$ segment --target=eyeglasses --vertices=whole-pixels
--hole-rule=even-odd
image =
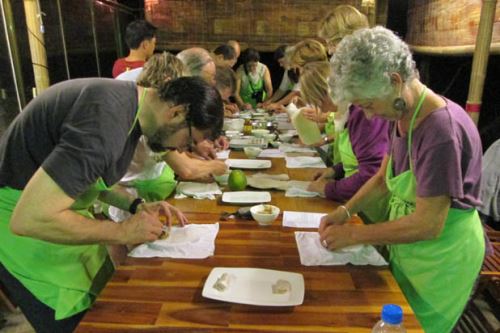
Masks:
[[[188,128],[188,136],[189,134],[188,141],[186,147],[168,146],[163,145],[158,143],[151,143],[150,148],[155,152],[170,152],[175,151],[182,152],[186,151],[189,152],[193,152],[194,146],[195,146],[195,142],[192,135],[192,126],[191,121],[190,119],[186,119],[187,124]]]

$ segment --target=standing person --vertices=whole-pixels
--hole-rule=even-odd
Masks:
[[[114,64],[112,72],[113,78],[115,78],[122,73],[138,67],[142,67],[147,60],[153,55],[156,45],[156,34],[157,28],[145,20],[137,20],[132,22],[126,27],[125,38],[126,43],[129,48],[129,53],[127,57],[117,59]]]
[[[236,72],[237,78],[237,82],[235,96],[236,101],[239,107],[245,109],[249,109],[256,108],[258,104],[263,102],[272,97],[273,91],[270,73],[266,65],[261,63],[259,52],[253,48],[247,48],[242,55],[242,64]]]
[[[72,332],[109,278],[113,269],[105,248],[106,244],[135,244],[158,239],[164,226],[159,217],[165,215],[170,226],[175,218],[182,225],[188,221],[179,210],[165,202],[145,203],[143,199],[117,193],[110,189],[126,172],[141,134],[146,136],[153,151],[188,150],[192,141],[200,140],[221,130],[223,118],[222,102],[217,91],[198,78],[180,78],[163,85],[160,89],[144,88],[132,82],[96,78],[71,80],[54,85],[29,103],[4,134],[0,143],[0,280],[37,332]],[[96,198],[135,214],[120,225],[108,220],[94,221],[87,210]]]
[[[214,49],[213,54],[213,59],[217,67],[226,67],[231,68],[235,65],[237,60],[236,53],[233,47],[225,44],[221,45]]]
[[[383,119],[367,119],[360,106],[350,105],[344,105],[338,108],[333,104],[328,83],[331,78],[330,64],[326,61],[309,63],[304,66],[300,81],[301,85],[301,93],[305,102],[316,110],[320,110],[319,114],[327,114],[331,110],[333,115],[331,123],[326,126],[330,136],[334,136],[333,145],[333,167],[317,173],[307,189],[319,193],[329,199],[338,202],[344,202],[348,200],[377,172],[388,149],[389,139],[389,122]],[[361,214],[364,221],[368,223],[386,220],[386,202],[381,200],[371,207],[366,207]]]
[[[185,67],[187,76],[198,76],[204,79],[208,83],[213,86],[215,86],[216,65],[209,52],[203,48],[197,47],[192,47],[194,48],[189,48],[182,51],[177,54],[177,58],[181,60]]]
[[[329,55],[334,55],[336,46],[342,39],[344,37],[351,34],[356,30],[369,27],[368,19],[364,14],[358,11],[355,7],[348,5],[339,5],[324,18],[320,24],[320,27],[318,32],[318,36],[326,41]]]
[[[385,157],[380,170],[345,204],[323,218],[319,229],[321,242],[329,249],[333,250],[356,244],[389,245],[391,269],[424,330],[429,333],[450,333],[467,303],[483,262],[485,247],[482,227],[476,208],[480,203],[481,161],[481,141],[475,125],[465,111],[457,104],[437,94],[420,82],[411,53],[407,45],[392,32],[382,27],[362,29],[344,38],[337,48],[333,59],[332,88],[336,100],[350,102],[361,107],[368,118],[379,117],[392,121],[392,136],[389,156]],[[388,221],[371,225],[354,225],[345,223],[349,217],[386,194],[390,194],[390,215]]]

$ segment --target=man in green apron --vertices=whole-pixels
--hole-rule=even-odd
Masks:
[[[109,278],[113,270],[104,245],[123,244],[135,244],[158,239],[163,227],[158,215],[165,215],[170,225],[175,217],[181,225],[188,221],[179,210],[165,202],[143,204],[143,199],[124,196],[109,190],[124,174],[130,162],[140,135],[145,135],[152,150],[158,151],[187,149],[193,141],[198,141],[221,130],[223,110],[220,96],[216,90],[198,78],[179,78],[158,89],[144,88],[131,82],[102,79],[77,79],[56,84],[32,101],[14,121],[3,136],[0,145],[0,279],[13,299],[20,307],[37,332],[71,332]],[[92,220],[87,209],[96,198],[131,212],[133,216],[121,224]]]
[[[323,219],[319,229],[322,245],[332,250],[355,244],[389,245],[391,269],[419,321],[426,332],[437,333],[451,332],[468,302],[484,258],[484,241],[482,228],[476,209],[480,205],[481,155],[481,141],[475,125],[467,114],[459,105],[436,94],[419,81],[409,47],[388,29],[377,27],[356,32],[340,42],[332,63],[333,75],[332,89],[337,100],[349,101],[363,108],[368,118],[375,116],[394,121],[389,156],[385,157],[380,170],[345,204]],[[386,194],[390,195],[389,220],[378,224],[357,226],[345,223],[351,215],[375,203]]]

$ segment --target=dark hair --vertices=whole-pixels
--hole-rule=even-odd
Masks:
[[[218,91],[207,83],[201,77],[182,77],[170,81],[160,86],[158,93],[162,100],[173,103],[175,105],[188,105],[188,111],[186,118],[197,130],[208,130],[209,132],[208,139],[214,139],[220,136],[223,124],[223,106],[222,99]]]
[[[217,47],[213,52],[216,55],[223,55],[224,60],[236,59],[236,54],[235,50],[232,46],[225,44]]]
[[[236,84],[236,77],[234,71],[230,68],[221,66],[217,66],[216,69],[216,74],[215,78],[216,82],[216,88],[219,89],[230,88],[232,93],[234,93],[235,88]]]
[[[287,46],[288,45],[280,45],[275,51],[273,57],[275,61],[279,61],[278,60],[285,57],[285,53]]]
[[[242,57],[243,63],[246,64],[249,62],[253,61],[254,62],[259,62],[260,60],[260,56],[258,51],[254,48],[248,48],[243,52]]]
[[[156,34],[157,28],[150,23],[144,20],[135,20],[128,24],[126,30],[125,35],[125,39],[127,46],[131,49],[137,49],[144,40],[148,40],[154,38]]]

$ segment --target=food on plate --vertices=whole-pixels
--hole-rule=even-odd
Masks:
[[[225,273],[223,273],[216,281],[213,287],[215,289],[222,292],[228,288],[229,284],[230,277],[229,274]]]
[[[289,293],[291,290],[291,284],[289,281],[281,279],[280,279],[272,286],[272,290],[273,294],[282,294]]]

